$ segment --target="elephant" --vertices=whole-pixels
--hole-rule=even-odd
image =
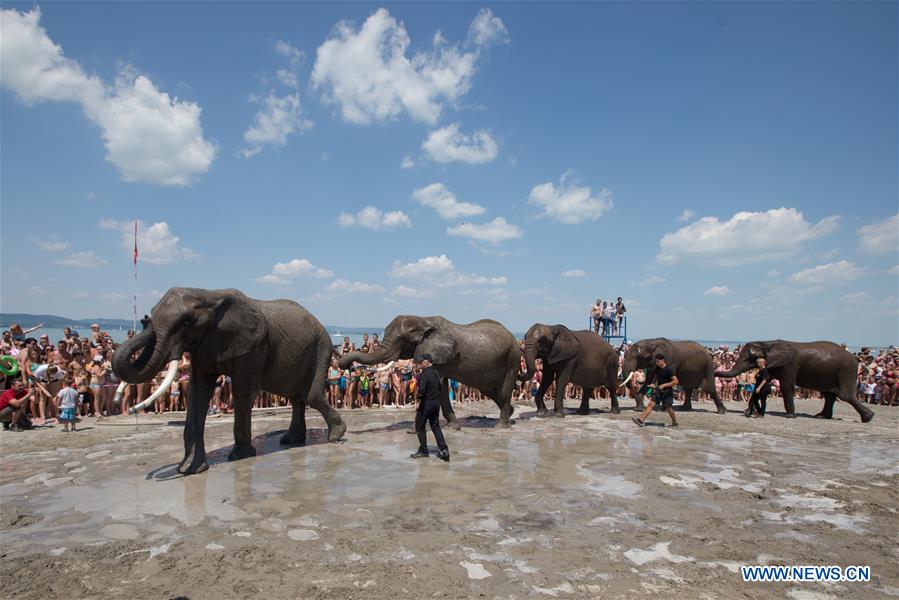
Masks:
[[[731,378],[756,367],[756,360],[764,358],[772,378],[779,380],[787,418],[795,418],[794,392],[796,386],[823,392],[825,403],[823,409],[815,417],[831,419],[836,398],[851,404],[859,414],[862,422],[870,422],[874,417],[874,413],[856,399],[857,359],[839,345],[830,341],[798,342],[779,340],[755,341],[746,343],[741,350],[732,369],[715,373],[716,377]]]
[[[290,300],[261,301],[248,297],[236,289],[210,290],[191,288],[171,288],[142,320],[143,330],[118,348],[112,360],[113,370],[125,383],[148,382],[167,362],[173,367],[184,351],[191,352],[191,382],[184,434],[184,457],[178,467],[181,474],[199,473],[207,469],[204,435],[206,415],[217,377],[222,374],[231,376],[234,401],[234,446],[227,458],[233,460],[255,455],[256,451],[251,443],[251,408],[256,395],[262,390],[290,398],[293,406],[289,429],[280,441],[284,444],[304,444],[306,436],[305,409],[310,406],[320,411],[329,428],[329,441],[338,442],[347,429],[338,411],[330,407],[325,397],[328,366],[333,353],[330,337],[320,322],[300,305]]]
[[[715,366],[709,352],[701,345],[692,341],[673,341],[666,338],[654,338],[641,340],[633,344],[625,354],[621,375],[629,379],[637,369],[655,368],[654,356],[661,353],[666,358],[667,364],[674,369],[680,387],[685,388],[685,400],[679,410],[688,411],[692,410],[692,396],[696,388],[701,388],[709,394],[715,403],[718,414],[726,414],[726,408],[717,393],[715,385]],[[637,394],[635,410],[642,411],[644,390],[651,381],[648,377],[646,382]]]
[[[355,362],[370,365],[401,359],[419,359],[424,354],[431,354],[432,363],[441,377],[442,391],[441,405],[449,426],[458,429],[459,425],[449,403],[447,378],[452,378],[463,384],[476,388],[494,400],[501,410],[497,427],[509,427],[513,409],[511,401],[517,376],[520,368],[521,352],[516,338],[501,324],[493,320],[486,319],[467,324],[457,324],[439,316],[425,317],[400,314],[387,325],[380,347],[370,352],[352,352],[341,355],[340,368],[345,369]]]
[[[547,411],[543,398],[553,380],[557,382],[554,403],[554,417],[563,417],[563,403],[566,386],[570,382],[582,387],[582,401],[576,413],[583,415],[589,414],[589,401],[594,389],[601,386],[606,387],[611,394],[611,413],[620,413],[616,392],[618,376],[618,357],[615,349],[598,335],[590,331],[573,331],[562,325],[547,325],[537,322],[526,332],[524,355],[528,371],[521,378],[529,381],[534,375],[536,357],[542,358],[544,368],[543,377],[535,397],[538,417],[546,417]]]

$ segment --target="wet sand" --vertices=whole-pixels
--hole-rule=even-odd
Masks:
[[[77,434],[46,430],[3,434],[0,479],[0,598],[425,598],[563,598],[567,597],[776,598],[899,598],[899,410],[880,407],[872,424],[861,424],[851,407],[838,402],[834,421],[780,418],[780,400],[768,402],[776,410],[764,419],[744,419],[733,402],[727,416],[714,415],[711,404],[700,403],[696,412],[680,415],[681,428],[666,428],[667,417],[656,412],[653,425],[639,430],[630,422],[632,401],[624,399],[621,415],[609,415],[607,401],[595,402],[590,416],[537,419],[532,405],[518,405],[511,430],[492,429],[499,410],[491,403],[465,404],[457,411],[466,424],[462,431],[446,431],[453,461],[409,459],[416,439],[406,432],[414,411],[392,409],[345,412],[350,430],[343,444],[326,444],[323,420],[309,410],[310,444],[284,450],[277,441],[290,420],[287,410],[254,410],[253,428],[259,456],[232,463],[224,461],[231,444],[231,417],[210,417],[205,431],[211,470],[186,478],[172,472],[182,453],[182,414],[142,417],[137,430],[131,418],[85,421]],[[869,583],[743,584],[737,567],[756,564],[871,566]],[[820,411],[820,401],[797,401],[799,414]]]

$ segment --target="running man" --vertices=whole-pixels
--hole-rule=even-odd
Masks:
[[[678,425],[674,411],[672,407],[674,399],[673,389],[679,383],[676,375],[671,367],[667,365],[666,358],[661,354],[655,354],[656,367],[654,375],[656,379],[657,386],[652,397],[649,401],[644,411],[640,417],[633,417],[632,420],[640,427],[645,426],[645,420],[650,414],[656,404],[660,404],[664,407],[671,419],[671,427],[677,427]]]

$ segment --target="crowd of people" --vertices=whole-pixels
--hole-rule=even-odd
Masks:
[[[110,364],[117,345],[95,322],[89,335],[83,337],[66,327],[63,338],[52,343],[47,335],[30,336],[40,325],[27,330],[16,324],[3,332],[0,344],[2,387],[0,391],[0,419],[6,428],[21,429],[36,425],[59,423],[63,431],[75,430],[77,422],[84,417],[123,414],[157,390],[164,378],[163,371],[150,382],[125,386],[123,395],[116,400],[116,391],[120,382]],[[328,402],[336,409],[402,408],[415,404],[420,368],[411,360],[398,360],[370,366],[357,365],[346,369],[339,368],[338,357],[347,352],[376,350],[381,346],[378,336],[365,334],[358,349],[347,336],[337,347],[328,372]],[[860,401],[882,405],[899,405],[899,351],[890,347],[875,352],[865,347],[855,354],[859,362],[858,397]],[[147,410],[158,413],[186,410],[190,386],[190,354],[185,352],[180,361],[177,379]],[[753,394],[758,372],[748,371],[732,379],[716,378],[717,393],[722,400],[748,403]],[[234,407],[230,378],[223,374],[218,377],[209,409],[210,413],[230,413]],[[597,301],[597,332],[615,332],[626,310],[619,297],[611,313],[605,312],[610,303]],[[480,390],[449,379],[450,402],[470,403],[487,399]],[[519,382],[515,394],[516,401],[522,402],[534,397],[543,378],[542,365],[538,358],[536,373],[530,381]],[[708,348],[720,370],[730,370],[740,351],[740,347]],[[268,408],[289,405],[287,398],[263,392],[254,399],[254,408]],[[635,397],[648,374],[639,371],[626,386],[617,390],[617,395]],[[820,392],[799,388],[795,396],[802,398],[820,397]],[[581,390],[570,383],[564,394],[569,398],[580,397]],[[770,387],[772,396],[778,396],[778,380],[765,381]],[[694,401],[712,400],[701,390],[695,390]],[[620,364],[629,346],[625,340],[618,348]],[[676,399],[684,393],[676,386],[672,391]],[[608,397],[607,390],[597,390],[597,396]],[[554,383],[547,392],[549,398],[555,394]],[[522,358],[522,372],[527,369]]]
[[[593,323],[593,331],[603,336],[617,336],[624,330],[622,328],[626,314],[626,309],[622,297],[618,297],[615,302],[597,299],[594,305],[590,308],[590,313]]]

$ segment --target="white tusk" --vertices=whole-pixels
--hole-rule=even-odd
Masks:
[[[160,384],[156,391],[149,397],[139,404],[134,406],[129,409],[129,414],[133,414],[137,413],[153,403],[164,393],[166,393],[177,375],[179,364],[179,359],[175,359],[169,362],[168,370],[164,379]]]
[[[123,380],[118,386],[115,393],[113,401],[116,405],[118,404],[128,383]]]
[[[631,371],[626,379],[622,382],[621,386],[626,386],[632,377],[634,373],[634,371]]]

